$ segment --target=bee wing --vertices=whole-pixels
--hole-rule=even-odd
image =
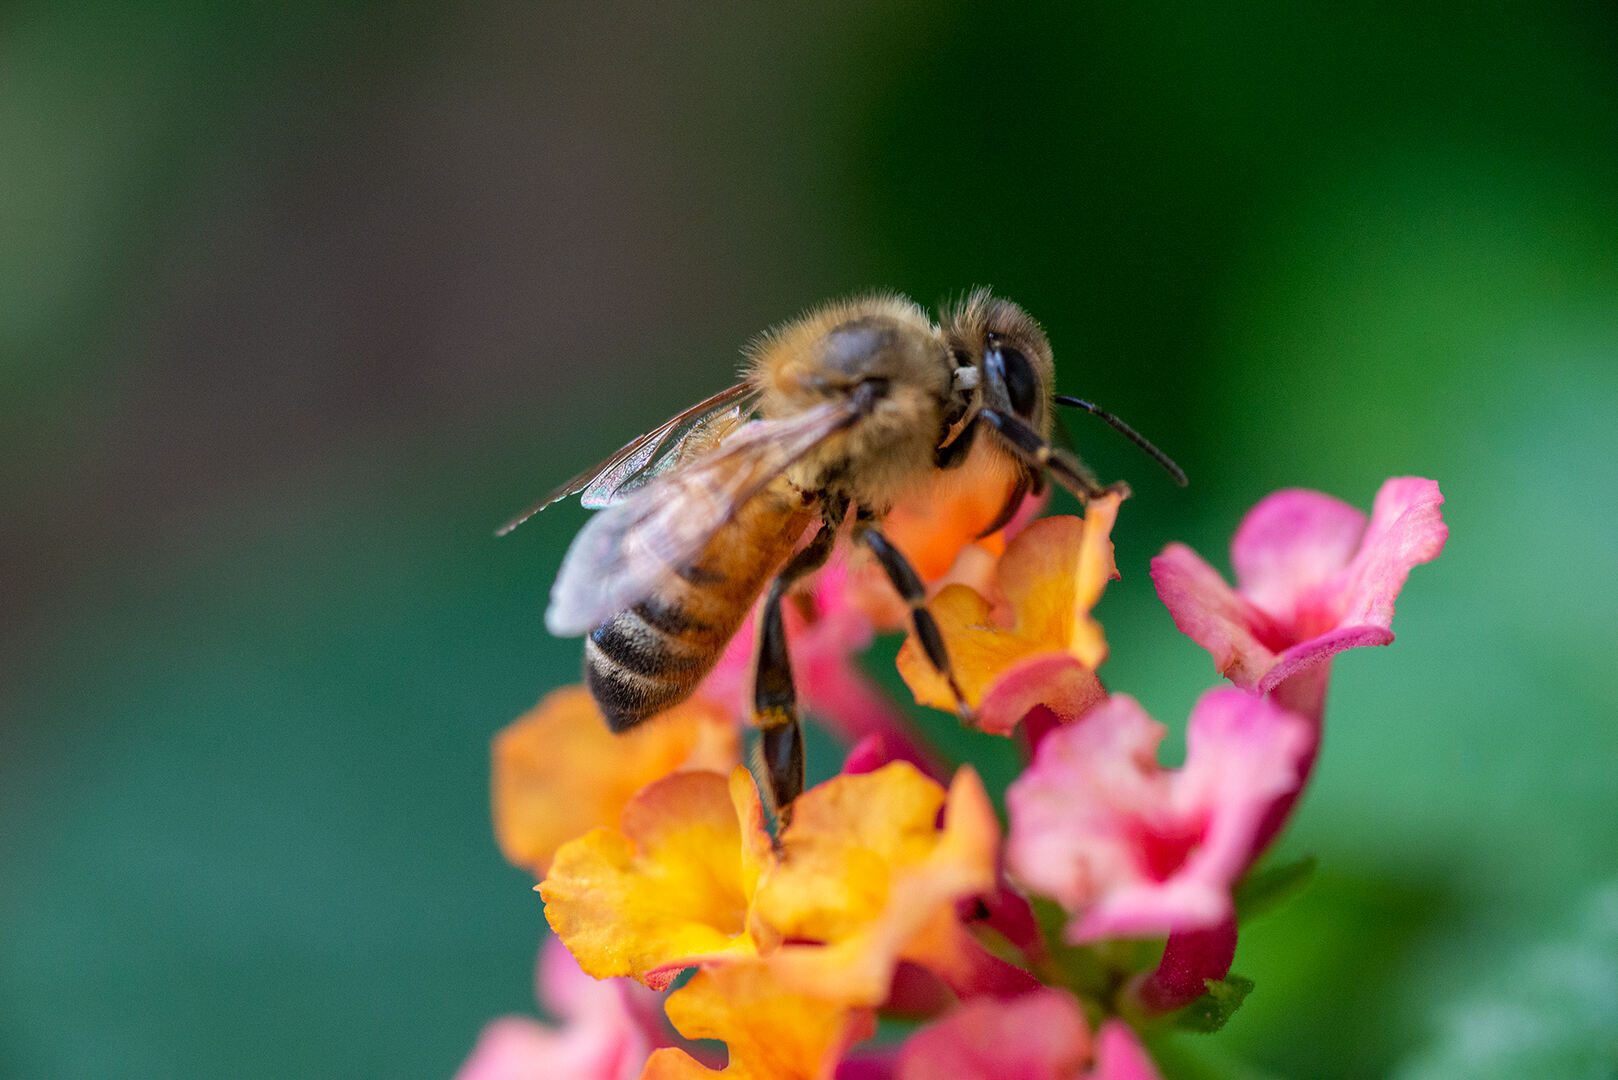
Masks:
[[[591,509],[607,507],[669,469],[679,461],[686,446],[697,436],[722,437],[726,427],[739,425],[757,404],[758,391],[743,381],[687,409],[664,424],[630,442],[603,461],[571,478],[497,529],[496,536],[505,535],[539,511],[571,495],[582,492],[581,504]]]
[[[696,455],[715,446],[745,422],[756,404],[757,392],[751,390],[751,401],[745,393],[742,401],[715,406],[703,413],[665,425],[667,433],[591,483],[581,494],[581,505],[590,509],[600,509],[616,504],[657,478]]]
[[[787,418],[751,422],[734,432],[716,449],[679,466],[594,516],[575,538],[563,560],[545,617],[548,630],[559,636],[582,634],[649,595],[662,580],[697,557],[740,507],[796,461],[855,420],[860,412],[848,402],[829,402]]]

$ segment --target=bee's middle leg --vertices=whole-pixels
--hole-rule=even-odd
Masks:
[[[785,825],[792,803],[803,790],[805,779],[803,738],[781,607],[784,595],[797,581],[822,566],[831,555],[846,507],[829,507],[822,513],[822,524],[811,541],[788,561],[772,583],[761,614],[753,689],[753,724],[761,730],[755,765],[766,796]]]
[[[867,519],[862,518],[855,527],[854,540],[865,545],[874,555],[897,592],[910,608],[913,630],[933,668],[946,680],[957,701],[957,711],[963,721],[972,723],[973,713],[959,685],[942,636],[936,621],[926,606],[926,592],[918,574],[903,553]]]

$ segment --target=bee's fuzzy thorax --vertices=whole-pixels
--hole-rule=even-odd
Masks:
[[[940,330],[920,306],[896,294],[878,293],[822,306],[759,337],[748,348],[748,378],[761,394],[760,413],[765,418],[791,415],[827,400],[847,399],[863,383],[879,383],[882,388],[871,410],[791,469],[792,481],[805,489],[835,494],[880,512],[927,480],[951,399],[953,363]]]

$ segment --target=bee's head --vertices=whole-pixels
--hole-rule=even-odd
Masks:
[[[956,381],[968,403],[1014,416],[1043,437],[1049,437],[1052,421],[1051,401],[1054,387],[1054,364],[1048,340],[1037,322],[1015,303],[994,297],[985,289],[978,289],[943,314],[943,330],[959,372]]]

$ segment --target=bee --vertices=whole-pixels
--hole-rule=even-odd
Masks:
[[[978,289],[933,320],[920,306],[896,294],[879,294],[828,304],[766,333],[747,346],[743,381],[686,410],[562,485],[500,530],[502,535],[544,507],[576,493],[596,513],[576,536],[563,560],[546,613],[547,628],[558,636],[584,635],[587,685],[613,731],[622,732],[687,699],[714,666],[762,592],[752,699],[761,786],[776,810],[786,813],[804,785],[804,749],[781,609],[787,591],[827,561],[851,512],[851,542],[869,550],[909,609],[912,630],[929,660],[953,689],[963,718],[970,717],[919,576],[880,526],[897,501],[920,494],[945,471],[961,467],[976,444],[987,443],[991,482],[1003,486],[1002,509],[983,534],[1000,530],[1047,475],[1084,501],[1124,486],[1103,487],[1073,453],[1049,443],[1057,403],[1083,408],[1112,423],[1185,481],[1173,463],[1111,415],[1083,401],[1054,394],[1054,362],[1046,334],[1020,306]]]

